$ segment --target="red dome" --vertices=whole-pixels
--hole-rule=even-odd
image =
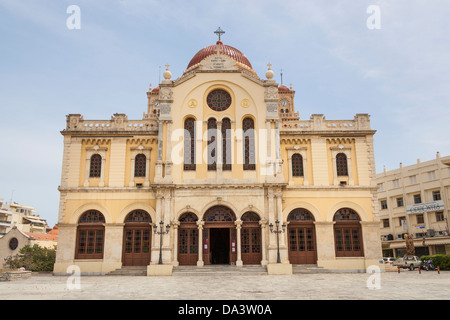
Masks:
[[[278,89],[279,92],[290,92],[290,89],[287,87],[283,85],[280,85]]]
[[[204,59],[209,56],[217,53],[218,49],[219,49],[221,53],[228,56],[234,60],[247,66],[252,70],[252,65],[244,54],[237,49],[233,47],[223,44],[220,40],[214,45],[209,46],[200,50],[191,60],[187,68],[188,69],[193,66],[199,63]]]

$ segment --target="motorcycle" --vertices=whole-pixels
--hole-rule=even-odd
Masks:
[[[427,270],[425,271],[435,270],[435,268],[433,264],[432,260],[425,260],[422,266],[422,269]]]

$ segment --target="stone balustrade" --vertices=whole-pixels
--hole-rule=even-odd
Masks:
[[[158,126],[156,119],[128,120],[128,117],[124,114],[114,114],[111,118],[111,120],[84,120],[83,116],[79,114],[69,114],[66,118],[66,127],[65,131],[91,131],[98,132],[121,131],[134,131],[132,132],[141,131],[156,131]]]
[[[370,130],[370,116],[367,114],[356,114],[353,120],[326,120],[322,114],[315,114],[311,116],[310,120],[286,121],[281,123],[281,131],[289,132],[292,131],[345,131],[366,130]]]

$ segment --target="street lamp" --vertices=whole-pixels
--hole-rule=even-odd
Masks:
[[[163,227],[164,223],[163,221],[160,221],[160,231],[157,231],[157,227],[156,223],[153,227],[154,231],[155,234],[160,235],[160,248],[159,259],[159,263],[157,264],[162,264],[162,235],[164,234],[168,234],[169,232],[170,226],[168,223],[166,226],[166,231],[163,231]]]
[[[282,230],[279,230],[279,220],[276,220],[275,222],[276,226],[276,230],[273,230],[273,225],[271,222],[269,225],[270,231],[271,233],[275,233],[277,236],[277,263],[281,263],[279,245],[279,234],[284,233],[286,229],[286,224],[283,223],[282,228]]]

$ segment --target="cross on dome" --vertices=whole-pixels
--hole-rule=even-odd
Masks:
[[[214,33],[217,35],[218,35],[219,40],[218,41],[217,43],[222,43],[221,40],[221,36],[226,32],[224,31],[219,27]]]

